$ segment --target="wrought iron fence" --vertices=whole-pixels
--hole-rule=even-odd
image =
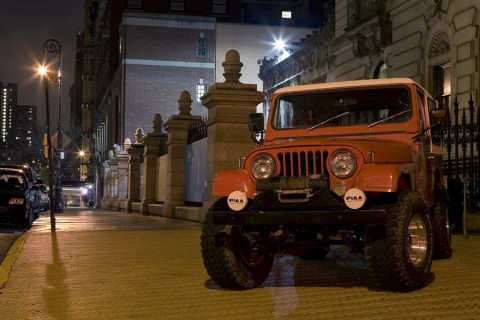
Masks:
[[[203,202],[205,199],[207,175],[207,129],[206,120],[202,118],[202,120],[191,123],[189,127],[187,140],[185,160],[185,204],[192,206],[202,206]]]
[[[207,138],[207,128],[206,121],[207,120],[204,119],[197,121],[191,123],[188,130],[188,134],[187,143],[191,144],[202,139]]]
[[[444,171],[448,179],[451,201],[456,202],[457,194],[459,191],[462,196],[461,179],[466,178],[473,179],[468,183],[467,200],[467,207],[469,211],[478,211],[480,208],[480,181],[477,180],[480,178],[480,162],[479,158],[480,152],[480,117],[479,106],[475,107],[472,95],[468,102],[468,108],[459,109],[459,104],[456,97],[453,103],[453,117],[448,118],[442,129],[442,138],[446,159],[444,159]]]

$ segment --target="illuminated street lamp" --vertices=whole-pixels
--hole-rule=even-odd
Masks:
[[[286,47],[285,41],[281,39],[277,39],[276,41],[275,39],[274,47],[280,55],[279,58],[278,56],[279,61],[286,59],[290,54],[290,49]]]
[[[61,161],[63,157],[62,144],[61,117],[62,84],[62,55],[60,43],[54,39],[48,39],[43,44],[43,65],[40,67],[39,72],[44,75],[45,83],[46,108],[47,110],[47,124],[49,151],[49,163],[51,180],[53,180],[52,149],[50,138],[50,111],[48,87],[48,81],[58,84],[58,116],[57,139],[56,168],[55,194],[53,203],[54,207],[51,211],[51,215],[55,212],[63,212],[62,188],[61,181]],[[52,53],[58,55],[58,71],[56,75],[50,71],[49,72],[47,61],[47,53]],[[52,216],[52,220],[54,224],[54,216]]]
[[[45,66],[45,54],[43,58],[44,65],[39,68],[38,70],[43,79],[45,91],[46,120],[46,127],[47,153],[46,155],[48,159],[49,173],[49,197],[51,200],[54,199],[53,192],[54,181],[53,174],[53,164],[52,147],[50,129],[50,116],[49,93],[49,87],[48,85],[49,81],[47,75],[47,70]],[[54,212],[54,201],[50,201],[49,207],[50,215],[51,226],[51,230],[53,233],[56,229],[55,217]]]
[[[83,171],[84,161],[84,157],[86,154],[87,153],[83,150],[80,150],[79,153],[80,158],[81,156],[80,173],[80,181],[81,181],[85,180],[83,178],[84,176]]]

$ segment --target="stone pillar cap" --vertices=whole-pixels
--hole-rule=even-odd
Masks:
[[[240,56],[237,50],[230,49],[225,55],[225,61],[221,64],[224,68],[225,73],[223,74],[225,78],[226,83],[234,82],[236,83],[240,83],[239,79],[240,79],[241,75],[240,71],[244,64],[240,61]]]
[[[178,100],[179,106],[179,114],[182,115],[191,115],[190,110],[191,112],[191,107],[192,101],[190,93],[187,91],[185,90],[181,92],[181,93]]]

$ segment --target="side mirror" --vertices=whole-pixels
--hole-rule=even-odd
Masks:
[[[251,133],[252,140],[258,145],[256,146],[263,144],[264,140],[264,135],[265,131],[264,126],[264,115],[261,113],[253,113],[249,115],[249,130]]]
[[[433,118],[438,122],[439,122],[446,118],[448,114],[448,110],[444,109],[435,109],[431,111],[432,113]]]
[[[249,130],[250,132],[254,131],[255,132],[259,132],[264,130],[264,115],[261,113],[253,113],[249,115]]]

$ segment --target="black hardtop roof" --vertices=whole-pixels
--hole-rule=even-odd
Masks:
[[[0,165],[0,174],[16,174],[21,175],[26,177],[26,174],[22,171],[24,170],[19,169],[6,167],[1,167]]]
[[[28,164],[16,164],[0,163],[0,168],[11,168],[18,169],[24,172],[28,179],[28,180],[32,180],[32,182],[35,182],[35,179],[37,179],[36,173],[34,169]]]

